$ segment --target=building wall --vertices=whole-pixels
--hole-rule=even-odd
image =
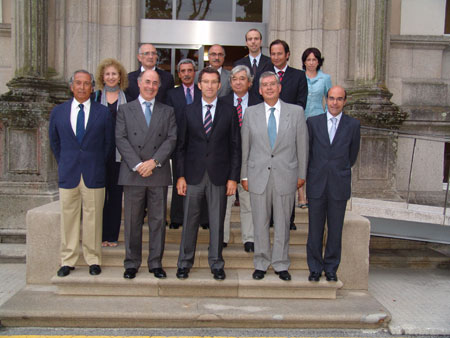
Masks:
[[[13,56],[11,52],[13,48],[12,44],[11,35],[11,23],[12,19],[11,2],[13,0],[1,0],[0,3],[1,10],[0,35],[0,46],[2,46],[0,53],[0,94],[6,92],[7,88],[6,84],[13,76],[13,71],[12,62]]]

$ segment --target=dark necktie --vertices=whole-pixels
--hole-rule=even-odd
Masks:
[[[284,75],[284,71],[278,71],[278,74],[277,72],[280,82],[282,81]]]
[[[187,88],[186,91],[186,102],[187,104],[191,104],[193,101],[190,88]]]
[[[242,98],[237,98],[237,105],[236,107],[238,116],[239,124],[240,128],[242,125],[243,118],[242,111],[242,107],[241,102],[242,104]]]
[[[207,109],[205,116],[204,123],[204,127],[207,138],[208,137],[211,131],[212,127],[212,118],[211,111],[212,105],[206,105]]]
[[[256,59],[257,58],[253,59],[252,70],[252,75],[255,76],[257,71],[257,68]]]
[[[79,108],[80,108],[77,116],[76,131],[76,136],[79,143],[80,144],[81,144],[85,133],[85,118],[84,105],[82,104],[78,104]]]

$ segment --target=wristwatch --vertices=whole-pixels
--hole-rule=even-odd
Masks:
[[[158,160],[154,159],[153,159],[155,163],[157,168],[160,168],[162,165],[161,164]]]

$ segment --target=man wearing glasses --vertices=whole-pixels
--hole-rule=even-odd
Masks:
[[[234,195],[240,177],[241,155],[241,139],[237,112],[235,107],[217,99],[217,93],[221,85],[219,72],[210,66],[200,71],[198,85],[202,93],[201,102],[195,102],[187,106],[182,115],[182,121],[179,126],[176,155],[178,181],[177,186],[178,195],[185,196],[184,203],[184,214],[182,236],[176,274],[177,278],[182,279],[188,278],[194,261],[202,201],[206,197],[208,208],[210,235],[208,254],[208,263],[215,280],[224,280],[226,276],[224,270],[224,261],[222,255],[224,231],[224,222],[227,200],[227,196]]]
[[[158,101],[162,103],[166,103],[166,96],[168,90],[174,87],[174,80],[172,75],[168,72],[163,70],[156,67],[158,56],[156,48],[151,44],[142,44],[139,48],[137,57],[141,65],[141,66],[138,70],[128,73],[128,80],[129,86],[126,91],[127,98],[127,102],[130,102],[138,98],[140,92],[139,89],[137,80],[140,73],[146,70],[155,70],[158,74],[161,80],[161,84],[156,97],[156,101]]]
[[[343,87],[334,86],[327,92],[327,113],[312,117],[307,120],[309,139],[309,157],[307,177],[307,195],[309,203],[309,229],[307,245],[307,261],[310,272],[309,281],[318,282],[324,270],[327,281],[337,281],[336,272],[340,263],[342,231],[347,201],[351,195],[351,167],[355,164],[359,150],[360,142],[360,121],[342,113],[346,100],[346,93]],[[327,225],[328,232],[324,256],[322,255],[323,239],[325,221]]]
[[[224,63],[226,54],[224,48],[217,44],[211,46],[208,51],[209,66],[218,71],[220,75],[220,83],[221,85],[216,96],[220,97],[225,96],[231,93],[231,86],[229,80],[230,75],[230,71],[223,68]],[[196,73],[195,81],[196,85],[198,82],[199,72]]]

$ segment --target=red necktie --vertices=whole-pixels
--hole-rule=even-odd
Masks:
[[[284,71],[278,71],[278,75],[280,82],[282,81],[284,73]]]
[[[239,121],[239,125],[241,128],[243,119],[242,112],[242,105],[241,107],[242,98],[237,98],[237,101],[238,103],[236,107]]]

